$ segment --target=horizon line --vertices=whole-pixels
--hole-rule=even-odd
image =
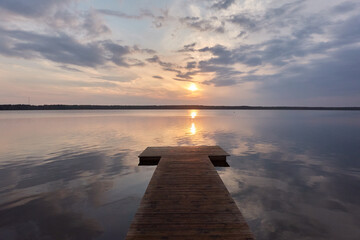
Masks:
[[[275,106],[277,105],[270,106],[266,106],[258,105],[254,106],[248,105],[212,105],[190,104],[159,104],[145,105],[141,104],[135,105],[118,105],[120,104],[112,105],[84,104],[43,104],[39,105],[23,104],[0,104],[0,110],[107,110],[136,109],[142,110],[151,109],[169,109],[167,110],[176,109],[205,109],[212,110],[210,109],[227,110],[267,110],[265,109],[274,110],[360,110],[360,106],[351,106],[347,107],[341,106],[342,107],[336,106],[327,107],[321,106]]]

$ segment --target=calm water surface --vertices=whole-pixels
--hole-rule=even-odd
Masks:
[[[144,193],[155,167],[138,166],[138,154],[148,146],[215,145],[219,145],[231,154],[228,161],[231,168],[217,168],[220,175],[258,239],[360,239],[360,112],[330,111],[237,111],[138,110],[134,111],[42,111],[0,112],[0,239],[123,239]]]

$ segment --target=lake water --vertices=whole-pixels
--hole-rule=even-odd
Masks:
[[[155,166],[138,166],[138,155],[148,146],[219,145],[232,155],[228,159],[229,168],[217,168],[221,177],[254,233],[258,239],[360,239],[360,112],[332,111],[263,111],[155,110],[84,111],[26,111],[0,112],[0,239],[68,239],[118,239],[124,238],[154,170]]]

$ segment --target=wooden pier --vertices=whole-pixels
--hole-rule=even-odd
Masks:
[[[139,156],[140,160],[139,165],[158,165],[153,175],[126,237],[127,240],[142,239],[230,239],[249,240],[254,238],[240,211],[223,183],[214,166],[228,166],[226,162],[227,153],[218,146],[203,146],[199,147],[149,147]]]

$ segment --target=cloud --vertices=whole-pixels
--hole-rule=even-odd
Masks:
[[[104,64],[106,60],[103,55],[103,50],[99,44],[100,43],[92,43],[82,44],[66,34],[58,34],[53,36],[40,34],[19,30],[10,30],[0,29],[1,36],[0,39],[0,53],[9,56],[25,58],[34,58],[41,57],[58,63],[71,64],[81,66],[95,67]]]
[[[156,75],[155,75],[151,77],[154,77],[152,78],[159,79],[163,79],[163,77]]]
[[[187,17],[178,18],[181,23],[186,25],[187,27],[192,28],[201,32],[210,31],[216,32],[219,33],[224,33],[225,29],[224,26],[225,26],[225,22],[223,21],[217,21],[217,18],[208,20],[209,19],[202,19],[198,17],[191,17],[187,16]]]
[[[120,18],[129,19],[140,20],[145,18],[149,18],[153,20],[152,22],[155,27],[158,28],[162,27],[165,21],[169,18],[167,10],[160,9],[160,15],[156,15],[149,10],[147,9],[140,9],[140,13],[137,15],[132,15],[125,13],[121,11],[106,9],[97,9],[98,12],[105,15],[112,16]]]
[[[339,44],[329,42],[327,43],[313,41],[312,35],[317,34],[323,34],[329,23],[320,16],[317,16],[309,18],[301,17],[302,22],[292,22],[294,16],[299,16],[301,8],[303,10],[303,1],[297,1],[292,3],[284,4],[279,7],[269,9],[261,16],[256,17],[249,14],[242,14],[232,15],[228,20],[239,25],[251,32],[260,30],[267,26],[269,21],[274,24],[273,29],[280,28],[286,28],[290,25],[292,26],[285,35],[273,36],[268,40],[254,44],[240,44],[231,48],[218,44],[212,46],[195,49],[195,44],[186,45],[178,52],[207,52],[212,54],[212,57],[207,60],[203,60],[197,63],[193,62],[188,63],[187,68],[198,66],[200,72],[211,72],[216,74],[214,78],[204,81],[203,84],[211,84],[217,86],[227,86],[249,81],[260,81],[268,78],[263,75],[263,79],[258,75],[255,77],[251,72],[256,70],[259,66],[270,66],[274,71],[279,72],[279,68],[295,62],[299,59],[307,56],[313,54],[323,53],[332,46]],[[346,31],[353,28],[357,23],[356,18],[351,21],[340,24],[343,28],[339,31],[343,33],[342,41],[346,41],[348,35],[350,35],[348,39],[355,39],[357,35],[356,31]],[[237,64],[242,64],[250,68],[247,73],[238,70]],[[244,31],[241,31],[241,36],[248,34]],[[188,19],[196,21],[199,18],[190,18]],[[343,27],[349,23],[349,27]]]
[[[182,49],[178,50],[178,52],[194,52],[195,50],[194,48],[196,44],[196,42],[190,44],[184,45]]]
[[[81,36],[86,35],[86,38],[98,38],[111,33],[111,30],[104,22],[101,15],[95,10],[91,8],[81,11],[70,7],[79,0],[66,0],[62,1],[56,0],[51,0],[47,1],[41,0],[28,1],[18,0],[10,1],[4,0],[0,0],[0,15],[3,23],[15,22],[20,19],[19,16],[26,18],[26,20],[30,22],[41,32],[40,28],[47,31],[51,30],[56,32],[60,31]],[[9,24],[5,24],[3,25],[8,26]]]
[[[230,6],[236,1],[234,0],[221,0],[217,2],[212,5],[211,7],[217,9],[226,9]]]
[[[196,66],[197,62],[195,61],[190,61],[192,62],[187,62],[186,70],[187,69],[191,69],[196,68]]]
[[[183,73],[180,69],[182,68],[174,64],[169,62],[165,62],[159,59],[161,58],[155,54],[153,57],[146,59],[147,62],[152,63],[156,63],[163,67],[163,68],[164,71],[175,72],[177,77],[172,79],[179,81],[188,81],[192,79],[192,76],[197,74],[199,72],[197,71],[190,71]]]
[[[304,7],[304,0],[300,0],[290,3],[286,3],[276,8],[270,8],[263,12],[265,13],[255,15],[254,13],[242,12],[234,14],[227,18],[227,21],[242,27],[241,31],[248,30],[246,31],[254,32],[259,31],[264,29],[271,32],[277,29],[296,25],[296,23],[301,22],[299,19],[302,19],[300,12]]]
[[[357,27],[360,22],[360,14],[357,14],[357,15],[350,17],[347,19],[338,23],[332,30],[332,37],[335,39],[327,46],[335,47],[343,45],[354,44],[356,44],[360,42],[360,29]]]
[[[76,72],[84,72],[76,68],[70,67],[66,65],[59,65],[59,67],[67,71]]]
[[[155,50],[149,49],[147,48],[143,49],[136,45],[133,47],[133,48],[135,52],[138,52],[148,54],[155,54],[156,52]]]
[[[348,2],[343,2],[337,5],[332,8],[332,12],[338,14],[342,14],[355,10],[359,5],[358,3],[354,2],[346,1]]]
[[[238,14],[236,15],[232,15],[229,19],[230,22],[234,23],[243,27],[244,29],[253,30],[257,29],[258,21],[252,16],[247,15],[249,14]]]
[[[0,8],[8,12],[28,17],[38,17],[43,16],[47,14],[51,11],[57,8],[63,7],[69,4],[70,3],[76,1],[74,0],[61,0],[63,1],[55,0],[33,0],[29,1],[23,0],[0,0]]]
[[[177,81],[184,82],[193,82],[193,81],[189,79],[178,78],[174,78],[172,79]]]
[[[153,18],[154,16],[155,15],[148,10],[142,10],[140,14],[138,15],[130,15],[123,12],[114,10],[106,9],[97,9],[98,12],[106,15],[113,16],[121,18],[132,19],[141,19],[147,17]]]
[[[261,76],[264,84],[260,91],[269,95],[275,95],[284,100],[290,97],[293,99],[303,99],[316,98],[320,96],[325,97],[339,97],[344,96],[345,92],[347,96],[358,97],[357,101],[360,102],[360,98],[358,96],[358,89],[360,89],[360,83],[357,76],[360,76],[360,70],[357,66],[357,64],[360,60],[360,48],[343,48],[336,51],[324,58],[315,60],[312,60],[310,64],[296,64],[288,67],[277,74],[273,75]],[[329,103],[333,105],[337,103]]]
[[[107,41],[103,42],[103,45],[108,52],[108,58],[114,63],[119,66],[123,66],[128,67],[132,65],[143,65],[143,63],[141,61],[132,63],[130,65],[127,61],[127,59],[125,56],[131,53],[131,48],[128,46],[123,46],[115,43],[111,41]]]
[[[125,76],[100,76],[96,77],[93,78],[95,78],[104,80],[114,82],[129,82],[133,80],[134,79],[133,77]],[[116,84],[115,86],[117,86]]]
[[[95,37],[100,36],[104,34],[108,34],[112,32],[111,31],[109,27],[105,25],[100,17],[97,13],[96,11],[92,10],[88,12],[87,12],[84,19],[84,24],[83,22],[82,28],[86,30],[88,36]]]
[[[177,74],[181,74],[181,71],[177,69],[169,67],[166,67],[162,69],[165,71],[174,72],[176,72]]]
[[[233,49],[229,49],[224,46],[218,44],[212,47],[207,47],[197,50],[200,52],[209,52],[213,54],[213,57],[207,61],[205,61],[209,64],[226,65],[232,65],[236,63],[242,63],[249,66],[257,66],[262,64],[262,62],[261,58],[257,53],[256,51],[252,51],[251,54],[247,54],[248,51],[254,49],[254,47],[252,46],[241,47]],[[203,65],[205,62],[204,60]]]
[[[176,76],[177,78],[189,80],[194,79],[191,77],[197,73],[196,71],[194,72],[178,73]]]
[[[246,35],[246,31],[241,31],[237,36],[237,38],[245,37]]]
[[[169,69],[175,66],[175,65],[169,62],[165,62],[160,60],[160,58],[156,55],[152,56],[154,57],[148,58],[147,57],[146,61],[152,63],[157,63],[161,66],[167,69]]]
[[[213,55],[210,59],[199,62],[198,67],[201,72],[213,72],[217,75],[212,79],[202,82],[206,84],[211,84],[217,86],[227,86],[245,82],[251,82],[256,81],[260,83],[259,94],[265,98],[272,99],[277,99],[279,105],[287,99],[293,99],[295,103],[308,99],[335,99],[339,101],[347,95],[354,101],[360,101],[355,91],[360,88],[357,78],[360,74],[355,64],[360,61],[360,50],[357,46],[360,38],[360,31],[357,27],[360,23],[360,15],[356,15],[343,20],[334,22],[330,22],[319,17],[311,18],[296,27],[286,36],[276,37],[258,44],[243,45],[231,49],[221,45],[198,49],[199,52],[209,52]],[[246,73],[237,72],[235,65],[240,63],[250,67],[265,66],[275,72],[270,74],[259,71],[255,74],[250,71]],[[327,41],[316,41],[311,37],[315,34],[322,35]],[[325,100],[320,104],[329,105]],[[316,54],[322,57],[311,58]],[[336,101],[332,103],[336,105]]]
[[[243,72],[233,69],[235,68],[225,66],[221,66],[212,64],[206,61],[200,61],[199,64],[199,68],[201,72],[212,72],[216,74],[213,78],[209,80],[203,81],[203,84],[210,85],[219,86],[217,87],[225,86],[229,86],[233,85],[238,84],[240,79],[239,76]]]
[[[37,58],[43,58],[57,63],[68,64],[87,67],[99,67],[111,62],[119,66],[127,67],[136,66],[144,66],[143,62],[137,59],[129,57],[132,53],[152,53],[155,51],[148,49],[142,49],[137,46],[133,47],[117,44],[110,40],[102,41],[94,41],[87,43],[82,43],[70,36],[64,33],[59,33],[55,35],[48,35],[19,30],[8,30],[0,28],[0,54],[7,56],[24,58],[28,59]]]

